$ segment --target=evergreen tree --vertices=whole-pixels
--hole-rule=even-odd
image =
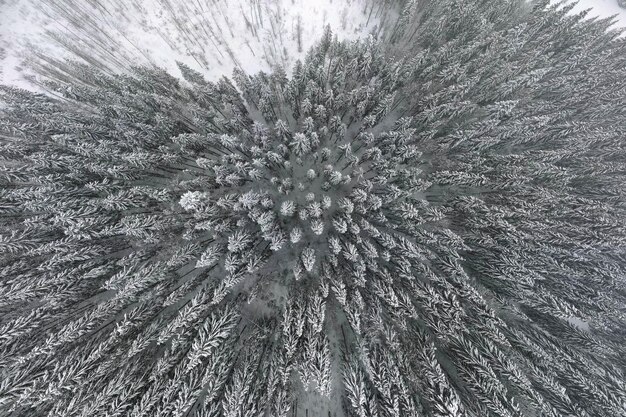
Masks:
[[[117,76],[75,63],[63,63],[67,77],[46,80],[47,95],[4,86],[0,91],[0,413],[7,416],[289,416],[293,415],[434,416],[626,416],[625,223],[626,42],[602,20],[587,21],[545,1],[446,0],[398,3],[398,21],[388,21],[380,37],[340,43],[329,30],[292,73],[236,74],[213,83],[181,63],[182,80],[157,69],[137,68]]]

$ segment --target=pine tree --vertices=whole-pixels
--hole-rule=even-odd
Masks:
[[[348,416],[626,416],[624,290],[626,228],[623,133],[626,129],[626,44],[606,21],[586,21],[567,6],[522,1],[446,0],[387,2],[378,9],[384,21],[378,36],[342,43],[327,28],[322,39],[291,72],[247,74],[240,69],[214,83],[182,63],[180,80],[161,70],[138,67],[116,76],[76,62],[62,63],[63,73],[49,71],[45,95],[2,86],[0,95],[0,415],[234,416],[299,414],[317,400],[322,410]]]

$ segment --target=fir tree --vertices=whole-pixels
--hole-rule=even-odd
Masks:
[[[0,409],[1,415],[276,416],[335,413],[348,416],[626,416],[624,280],[626,273],[625,182],[626,80],[626,43],[609,29],[610,21],[587,21],[547,2],[447,0],[398,4],[398,20],[386,23],[380,37],[341,43],[328,31],[289,76],[284,72],[233,75],[213,83],[181,63],[182,80],[161,70],[138,67],[116,76],[76,63],[63,63],[67,77],[46,80],[47,95],[6,87],[0,89]]]

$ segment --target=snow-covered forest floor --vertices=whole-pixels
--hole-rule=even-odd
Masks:
[[[175,74],[177,70],[176,61],[181,61],[212,79],[231,74],[236,66],[249,73],[265,70],[277,65],[288,68],[320,38],[326,24],[342,39],[357,39],[375,31],[386,18],[382,2],[367,0],[315,0],[198,0],[187,2],[174,2],[170,0],[125,1],[117,0],[105,0],[95,3],[76,0],[0,0],[0,82],[23,85],[23,77],[29,73],[24,70],[24,60],[38,53],[45,57],[64,58],[80,57],[92,63],[118,70],[130,65],[151,64],[165,68]]]
[[[616,15],[617,21],[617,25],[624,27],[626,27],[626,9],[619,7],[617,0],[579,0],[572,12],[579,12],[587,9],[591,9],[589,17],[596,17],[604,18]],[[574,2],[573,0],[569,2]]]
[[[92,63],[118,70],[131,65],[151,64],[165,68],[173,74],[177,73],[176,61],[181,61],[212,79],[231,74],[234,68],[239,67],[249,73],[266,70],[276,65],[289,69],[296,59],[301,57],[321,35],[325,26],[329,25],[340,39],[357,39],[376,31],[387,18],[394,18],[383,14],[385,2],[369,0],[197,0],[186,2],[174,2],[170,0],[103,0],[96,3],[76,0],[0,0],[0,83],[34,87],[26,79],[30,73],[25,62],[37,56],[58,59],[79,57]],[[626,27],[626,10],[620,8],[615,0],[581,0],[575,8],[574,13],[592,7],[591,16],[606,17],[617,14],[617,24]]]

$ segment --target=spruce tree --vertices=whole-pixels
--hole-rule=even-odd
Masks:
[[[138,67],[116,76],[72,61],[64,64],[65,77],[46,80],[47,95],[4,86],[0,88],[0,412],[7,416],[368,416],[578,416],[626,416],[625,360],[626,192],[626,105],[626,43],[606,20],[586,20],[546,1],[447,0],[399,4],[397,21],[388,23],[381,36],[352,42],[339,41],[329,30],[292,72],[246,74],[242,69],[214,83],[181,63],[182,80],[158,69]]]

